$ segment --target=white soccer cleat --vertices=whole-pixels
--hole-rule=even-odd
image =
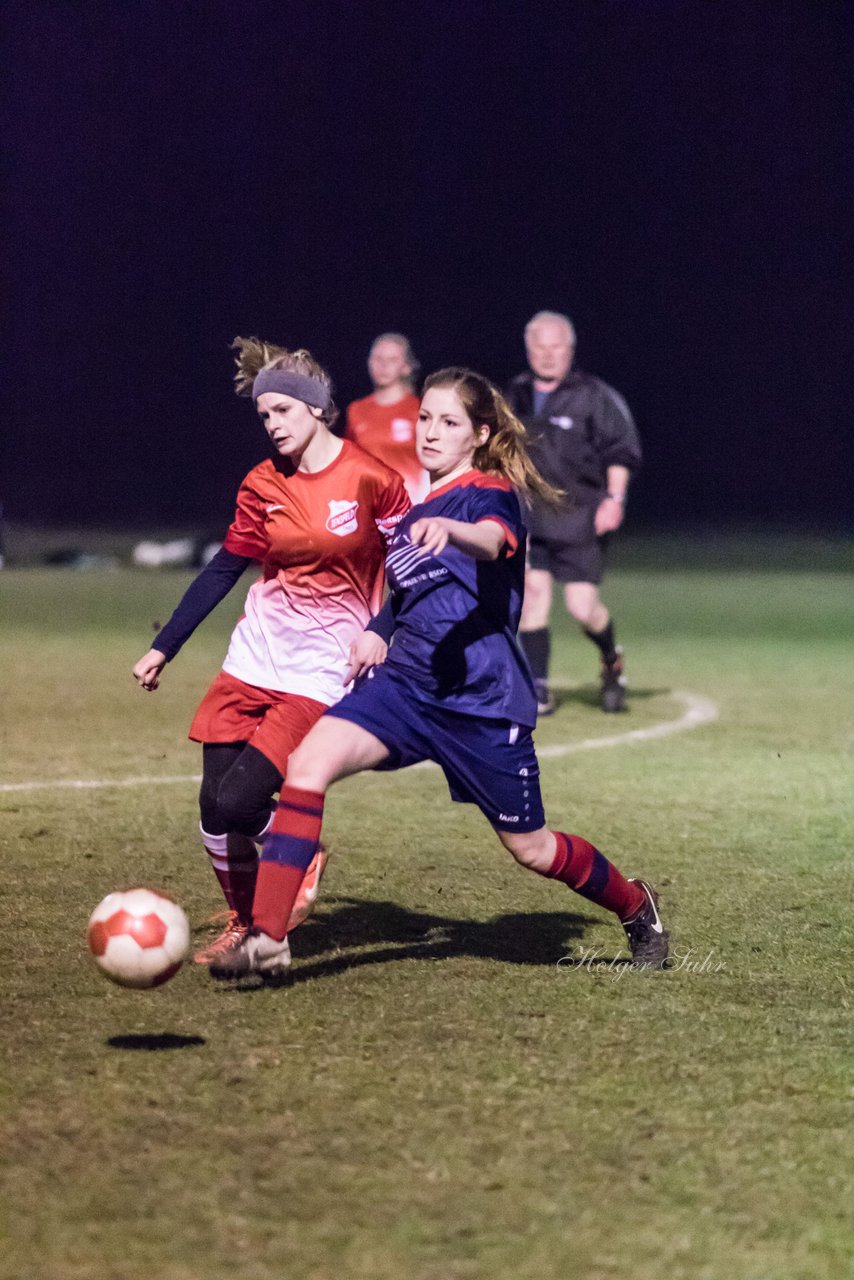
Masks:
[[[255,974],[266,977],[284,975],[291,968],[291,954],[287,937],[280,941],[259,930],[251,930],[230,947],[220,952],[209,964],[209,971],[212,977],[219,979],[239,978]]]

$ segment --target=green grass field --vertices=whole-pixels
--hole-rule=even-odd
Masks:
[[[333,853],[318,914],[294,935],[295,979],[287,988],[235,989],[188,965],[166,988],[137,994],[113,987],[96,972],[82,945],[88,913],[108,890],[138,882],[161,885],[181,900],[200,939],[220,902],[196,837],[195,784],[185,781],[68,789],[58,781],[161,779],[198,772],[198,749],[183,738],[192,709],[219,664],[240,593],[205,624],[151,697],[138,692],[128,672],[188,580],[186,574],[13,569],[0,574],[1,792],[4,914],[2,1276],[5,1280],[741,1280],[844,1280],[852,1270],[850,1127],[852,753],[851,578],[840,546],[769,555],[769,544],[698,548],[627,542],[606,589],[625,645],[632,692],[630,715],[604,718],[595,705],[593,650],[563,623],[556,632],[555,670],[565,686],[558,714],[537,732],[541,746],[575,745],[680,719],[688,693],[714,702],[717,720],[665,737],[543,756],[543,787],[552,825],[589,835],[630,874],[644,873],[659,885],[676,955],[671,971],[641,974],[617,965],[625,939],[609,917],[563,888],[517,869],[473,810],[451,804],[436,770],[352,779],[331,794],[326,832]]]

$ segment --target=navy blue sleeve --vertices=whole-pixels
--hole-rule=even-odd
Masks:
[[[369,630],[377,634],[388,644],[390,641],[396,625],[392,602],[392,597],[389,597],[378,613],[367,624],[364,630]]]
[[[526,531],[518,499],[514,491],[497,488],[472,486],[464,491],[466,499],[467,510],[465,518],[471,523],[478,523],[485,520],[493,520],[504,528],[506,539],[504,551],[505,555],[513,554]]]
[[[222,547],[190,585],[167,623],[153,640],[152,647],[162,652],[170,662],[198,626],[235,585],[248,565],[252,562],[252,557],[238,555]]]

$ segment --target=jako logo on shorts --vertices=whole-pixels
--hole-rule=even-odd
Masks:
[[[334,500],[329,500],[330,513],[325,526],[327,530],[339,536],[344,536],[357,531],[357,517],[358,503],[351,500],[338,501]]]

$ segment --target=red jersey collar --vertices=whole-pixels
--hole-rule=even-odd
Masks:
[[[289,460],[278,455],[271,460],[276,470],[287,478],[294,478],[298,476],[302,481],[312,482],[328,475],[351,451],[352,446],[348,440],[342,438],[341,442],[343,447],[332,461],[319,471],[313,472],[300,472],[298,467],[289,466]]]
[[[462,487],[475,486],[507,490],[511,488],[510,483],[502,477],[471,468],[470,470],[429,492],[423,500],[425,504],[434,498],[444,494],[455,487]]]

